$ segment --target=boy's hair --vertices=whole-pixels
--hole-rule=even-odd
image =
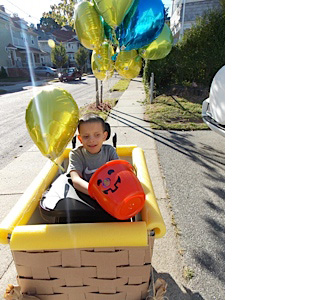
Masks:
[[[79,119],[78,128],[79,133],[80,131],[80,125],[86,123],[93,123],[97,122],[101,123],[104,131],[106,131],[105,121],[98,115],[93,113],[88,113],[84,115]]]

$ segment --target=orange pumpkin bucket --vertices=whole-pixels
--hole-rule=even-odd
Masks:
[[[129,219],[141,211],[145,202],[145,194],[141,184],[134,172],[133,166],[128,162],[124,160],[113,160],[100,167],[93,175],[90,180],[88,190],[91,197],[95,199],[101,206],[105,210],[114,217],[121,220]]]

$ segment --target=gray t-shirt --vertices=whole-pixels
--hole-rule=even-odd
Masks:
[[[113,160],[119,159],[119,158],[115,150],[111,145],[103,144],[101,149],[99,153],[93,154],[89,153],[83,146],[80,146],[76,149],[70,151],[69,158],[69,165],[67,173],[69,174],[72,170],[80,171],[84,180],[89,181],[91,177],[96,170],[107,162]]]

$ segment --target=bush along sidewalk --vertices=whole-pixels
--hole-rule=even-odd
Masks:
[[[169,54],[165,58],[158,60],[147,60],[144,69],[144,82],[149,85],[151,73],[154,73],[155,79],[155,88],[158,95],[166,92],[174,85],[182,85],[184,86],[193,85],[209,87],[216,72],[225,64],[225,19],[222,10],[213,10],[206,13],[204,16],[197,19],[195,25],[185,31],[183,39],[174,46]]]

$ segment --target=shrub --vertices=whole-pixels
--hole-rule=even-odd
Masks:
[[[84,71],[84,67],[87,62],[88,57],[89,53],[89,51],[85,48],[81,46],[80,46],[78,50],[77,51],[74,56],[75,56],[75,60],[77,64],[81,70],[82,73]]]
[[[144,70],[144,81],[149,84],[151,72],[155,73],[155,80],[156,88],[158,93],[168,86],[176,84],[182,85],[184,82],[188,84],[194,82],[205,86],[209,86],[215,74],[225,63],[225,21],[223,12],[216,9],[208,12],[201,17],[197,19],[195,25],[185,32],[183,39],[173,47],[169,55],[163,59],[154,61],[147,61]]]
[[[7,78],[8,76],[6,71],[4,67],[2,66],[1,65],[0,78]]]
[[[52,49],[51,54],[51,59],[53,63],[54,64],[59,68],[61,68],[68,60],[68,55],[66,54],[66,50],[64,46],[63,46],[61,42],[60,44],[55,46],[56,47]]]

